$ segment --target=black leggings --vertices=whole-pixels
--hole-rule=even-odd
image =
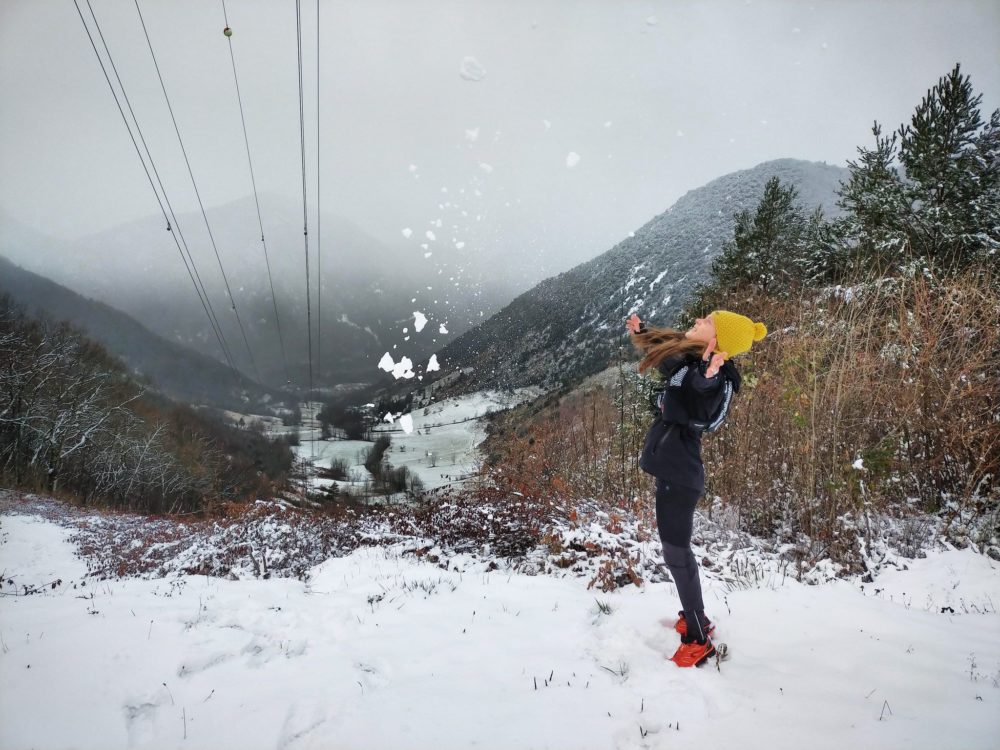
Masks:
[[[663,550],[663,557],[675,584],[687,624],[689,637],[701,642],[705,640],[704,627],[707,622],[704,612],[704,606],[697,563],[690,546],[693,530],[694,510],[701,493],[693,489],[671,485],[663,480],[658,479],[656,485],[656,514],[657,526]]]

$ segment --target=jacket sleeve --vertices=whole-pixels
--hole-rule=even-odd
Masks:
[[[691,376],[690,383],[694,391],[700,395],[707,396],[715,395],[721,387],[724,378],[719,371],[711,378],[705,376],[705,371],[709,363],[703,360],[699,360],[698,364],[694,367],[694,371]]]

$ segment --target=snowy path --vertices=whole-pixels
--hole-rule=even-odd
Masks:
[[[734,654],[720,669],[679,670],[664,658],[675,646],[671,584],[653,584],[609,594],[587,590],[583,579],[486,573],[459,558],[449,571],[389,548],[366,548],[316,567],[309,585],[295,580],[233,581],[200,577],[79,583],[86,571],[66,541],[68,530],[34,516],[0,516],[0,571],[17,583],[41,584],[61,577],[63,585],[33,596],[0,596],[0,748],[23,748],[418,748],[573,749],[701,747],[836,748],[995,748],[1000,731],[1000,565],[969,551],[940,552],[868,585],[871,597],[847,582],[811,587],[794,583],[728,592],[716,581],[707,582],[707,602]],[[595,598],[612,606],[611,615],[600,614]]]

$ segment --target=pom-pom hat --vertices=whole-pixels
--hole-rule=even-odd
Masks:
[[[715,310],[710,315],[715,325],[716,332],[717,350],[725,353],[731,357],[749,351],[753,342],[762,340],[767,333],[766,325],[761,322],[755,322],[745,316],[725,310]]]

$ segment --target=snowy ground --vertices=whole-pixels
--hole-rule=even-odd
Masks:
[[[761,585],[734,586],[706,573],[706,600],[732,658],[717,666],[682,671],[666,660],[678,642],[671,628],[676,605],[671,583],[652,583],[607,594],[586,589],[586,579],[487,572],[485,560],[452,556],[446,569],[394,546],[364,548],[314,567],[307,582],[289,578],[233,581],[203,576],[95,581],[67,541],[70,530],[40,516],[11,513],[0,517],[0,748],[23,748],[420,748],[573,749],[701,747],[835,748],[996,748],[1000,729],[1000,580],[997,562],[968,550],[934,552],[864,586],[843,581],[811,586],[772,576]],[[24,585],[40,587],[40,594],[22,595]]]

